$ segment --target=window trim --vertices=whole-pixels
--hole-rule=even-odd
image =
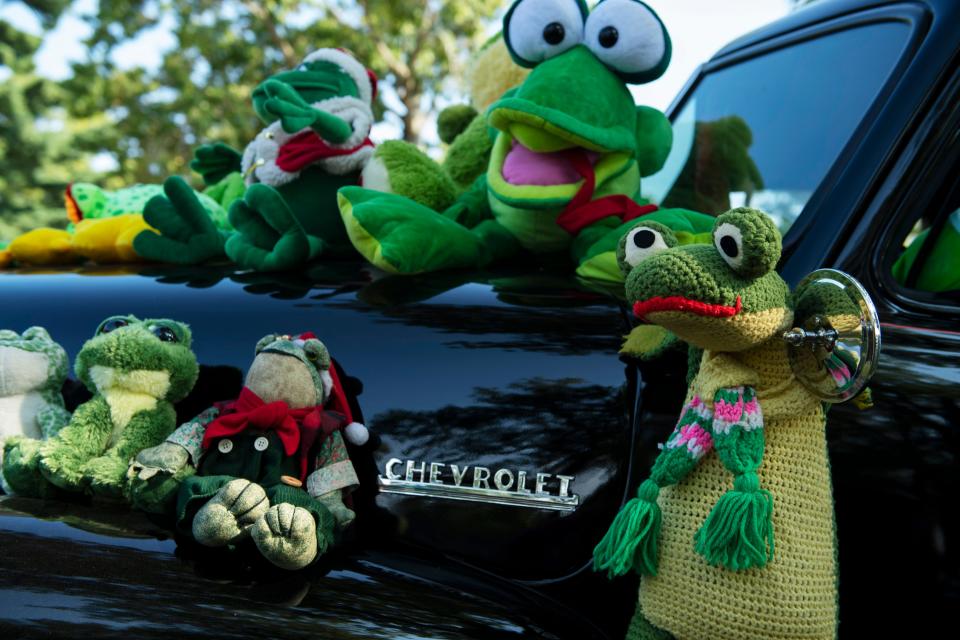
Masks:
[[[843,15],[829,17],[820,22],[804,26],[718,56],[702,65],[694,74],[666,112],[672,123],[687,104],[708,74],[793,46],[839,32],[885,22],[898,22],[906,24],[910,30],[902,56],[894,66],[861,120],[821,181],[814,190],[783,240],[783,251],[780,263],[781,268],[788,263],[791,255],[828,205],[830,196],[837,187],[845,171],[887,106],[896,86],[903,81],[906,69],[913,63],[928,33],[932,18],[928,10],[917,4],[904,2],[886,6],[870,8]],[[871,190],[866,188],[859,196],[856,210],[862,208]],[[844,233],[845,227],[855,221],[850,215],[836,231],[837,238]],[[875,170],[870,184],[876,184],[882,176]],[[877,169],[887,164],[887,158],[877,158]]]

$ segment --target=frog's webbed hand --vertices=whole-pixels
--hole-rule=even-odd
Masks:
[[[164,196],[157,195],[147,203],[143,215],[145,221],[160,232],[146,230],[137,235],[133,243],[134,249],[138,255],[151,260],[181,264],[197,264],[224,256],[224,236],[216,227],[194,191],[183,179],[173,176],[164,181]]]
[[[249,187],[243,199],[231,204],[229,219],[238,232],[227,240],[226,249],[227,255],[242,267],[258,271],[283,271],[299,267],[323,252],[325,248],[323,241],[316,237],[308,235],[294,216],[288,204],[276,189],[262,184],[254,184]]]
[[[341,144],[349,138],[352,132],[352,126],[340,117],[316,108],[307,103],[297,91],[287,84],[276,80],[267,80],[263,85],[267,98],[263,106],[265,112],[280,122],[285,132],[294,133],[308,127],[313,129],[323,140],[336,144]]]
[[[695,537],[696,549],[710,564],[735,571],[764,567],[772,558],[774,551],[773,525],[772,521],[773,499],[769,492],[760,488],[757,472],[763,458],[765,443],[762,412],[753,386],[719,388],[715,395],[712,434],[718,455],[722,463],[734,476],[733,488],[720,497]]]
[[[232,173],[241,171],[242,154],[225,143],[218,142],[216,143],[200,145],[194,152],[194,158],[190,164],[192,170],[201,175],[206,185],[211,186],[219,182]]]
[[[362,256],[379,268],[391,273],[413,274],[448,269],[479,267],[495,256],[507,255],[518,250],[516,240],[492,220],[486,220],[472,229],[467,228],[453,219],[404,197],[357,187],[342,187],[338,193],[338,205],[348,234],[353,245]]]
[[[609,577],[625,575],[632,569],[643,575],[657,575],[658,547],[662,515],[657,500],[661,488],[676,484],[692,471],[714,445],[709,431],[713,413],[698,396],[694,396],[685,406],[674,430],[664,445],[653,466],[649,478],[640,485],[636,496],[622,508],[605,536],[594,550],[594,570],[607,572]]]

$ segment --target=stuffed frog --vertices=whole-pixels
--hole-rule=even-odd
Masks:
[[[15,493],[27,496],[48,496],[55,488],[67,492],[92,494],[110,498],[121,497],[130,460],[141,450],[161,443],[176,427],[176,416],[173,404],[187,396],[198,378],[198,366],[191,348],[191,334],[187,325],[167,319],[139,320],[132,316],[113,316],[103,321],[92,338],[85,343],[76,357],[75,374],[94,395],[92,399],[79,406],[59,433],[45,441],[27,437],[12,437],[6,441],[2,472]]]
[[[337,210],[336,193],[341,186],[359,184],[361,172],[373,153],[374,147],[368,136],[373,122],[372,102],[376,92],[376,77],[345,50],[323,48],[308,55],[298,67],[273,75],[253,90],[252,107],[265,126],[242,153],[220,143],[201,145],[190,167],[202,175],[206,185],[216,185],[238,171],[247,187],[243,195],[231,204],[228,217],[235,232],[221,235],[191,188],[181,178],[171,177],[163,184],[164,195],[150,200],[144,213],[146,221],[160,233],[145,230],[133,241],[137,254],[152,260],[193,264],[226,256],[243,268],[261,271],[288,270],[320,257],[353,253]],[[432,171],[420,175],[419,187],[436,178],[439,173]]]
[[[91,183],[73,183],[67,187],[64,198],[67,216],[70,222],[67,229],[41,228],[31,230],[14,239],[8,248],[11,260],[20,265],[70,264],[84,259],[103,264],[142,261],[133,248],[133,240],[141,232],[151,227],[143,221],[142,213],[147,203],[152,197],[164,193],[159,185],[141,184],[112,191],[103,189]],[[218,228],[228,228],[226,211],[217,200],[206,194],[197,194],[198,199]]]
[[[176,528],[206,547],[230,547],[251,536],[262,556],[279,567],[292,570],[308,566],[334,542],[337,533],[347,527],[356,515],[342,501],[359,483],[345,447],[342,432],[357,441],[366,440],[366,428],[350,419],[349,407],[325,346],[310,332],[299,336],[267,335],[259,341],[240,396],[234,401],[215,405],[178,429],[161,445],[141,452],[129,469],[134,505],[157,513],[168,507],[175,492]]]
[[[46,439],[54,435],[68,422],[70,415],[65,409],[61,388],[67,376],[68,358],[64,349],[52,339],[46,330],[41,327],[30,327],[20,335],[10,330],[0,330],[0,483],[8,494],[13,492],[2,476],[3,444],[10,436],[22,436],[35,439]]]
[[[626,234],[618,250],[626,275],[626,294],[639,320],[659,325],[704,351],[676,426],[635,497],[625,505],[594,553],[595,568],[616,577],[634,569],[642,575],[639,603],[630,638],[662,638],[665,631],[677,638],[835,638],[837,621],[837,573],[832,495],[823,405],[793,374],[783,333],[792,326],[795,302],[786,284],[774,270],[781,253],[781,237],[770,217],[758,211],[741,207],[716,217],[712,244],[681,246],[666,226],[644,220]]]
[[[522,84],[489,107],[486,122],[498,131],[486,172],[444,212],[437,212],[397,195],[352,186],[342,188],[338,195],[342,218],[354,247],[371,263],[389,272],[409,274],[455,268],[482,267],[527,251],[536,254],[567,252],[583,275],[620,279],[614,252],[625,222],[645,214],[674,228],[683,240],[709,230],[713,218],[684,210],[659,210],[639,199],[641,177],[656,172],[666,160],[672,141],[671,125],[659,110],[636,106],[626,84],[649,82],[663,74],[671,54],[670,37],[654,11],[638,0],[603,0],[590,13],[582,0],[517,0],[504,18],[504,40],[516,63],[533,69]]]

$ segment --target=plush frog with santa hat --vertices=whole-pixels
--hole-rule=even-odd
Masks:
[[[193,264],[225,256],[247,270],[272,271],[292,269],[316,258],[353,252],[335,203],[338,188],[359,183],[362,170],[373,154],[373,144],[368,137],[373,121],[372,103],[376,90],[376,77],[345,50],[321,49],[307,55],[299,66],[268,78],[253,91],[253,108],[265,126],[242,153],[222,143],[201,145],[190,167],[202,175],[208,191],[241,176],[246,191],[230,205],[228,217],[234,231],[221,233],[194,191],[180,177],[171,177],[163,184],[165,194],[148,202],[143,219],[158,232],[146,230],[135,238],[133,247],[140,256],[157,261]],[[425,180],[437,174],[428,171]]]
[[[366,440],[366,428],[351,421],[350,410],[325,345],[310,332],[299,336],[269,334],[259,341],[240,396],[234,401],[216,404],[176,430],[163,444],[140,453],[129,469],[131,499],[136,507],[156,512],[174,509],[177,529],[207,547],[234,547],[250,537],[265,559],[284,569],[298,569],[308,565],[334,543],[337,533],[349,525],[356,515],[343,501],[359,483],[344,443],[344,434],[357,444]]]
[[[528,252],[535,254],[567,252],[582,275],[615,280],[623,279],[616,262],[616,246],[629,221],[643,215],[669,226],[683,243],[698,240],[712,228],[712,217],[680,209],[660,210],[640,198],[641,177],[655,173],[665,161],[672,143],[671,125],[660,111],[635,105],[626,83],[645,83],[660,77],[669,62],[672,47],[666,30],[654,11],[638,0],[603,0],[590,12],[583,0],[517,0],[504,18],[504,39],[515,62],[533,70],[520,86],[508,92],[487,110],[487,121],[496,136],[487,170],[454,204],[440,213],[397,194],[351,186],[339,190],[339,205],[345,226],[356,249],[374,265],[392,273],[415,273],[454,268],[481,267]]]

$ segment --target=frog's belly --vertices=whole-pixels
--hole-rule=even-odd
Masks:
[[[38,413],[46,406],[46,401],[37,391],[22,395],[0,397],[0,442],[11,435],[24,435],[28,437],[37,439],[41,437],[41,432],[36,418]]]
[[[568,249],[572,236],[557,225],[556,220],[562,211],[562,207],[546,209],[525,209],[513,206],[499,200],[493,194],[488,192],[489,204],[497,222],[511,233],[526,250],[536,253],[549,253]]]
[[[775,551],[773,561],[763,569],[735,572],[710,566],[694,550],[693,537],[722,493],[732,487],[732,477],[713,452],[701,461],[699,467],[677,486],[665,488],[658,499],[664,513],[658,576],[643,579],[639,596],[643,613],[650,622],[684,640],[698,638],[714,640],[768,638],[835,638],[837,587],[832,493],[822,418],[809,416],[768,422],[765,456],[759,471],[761,486],[773,494]]]

